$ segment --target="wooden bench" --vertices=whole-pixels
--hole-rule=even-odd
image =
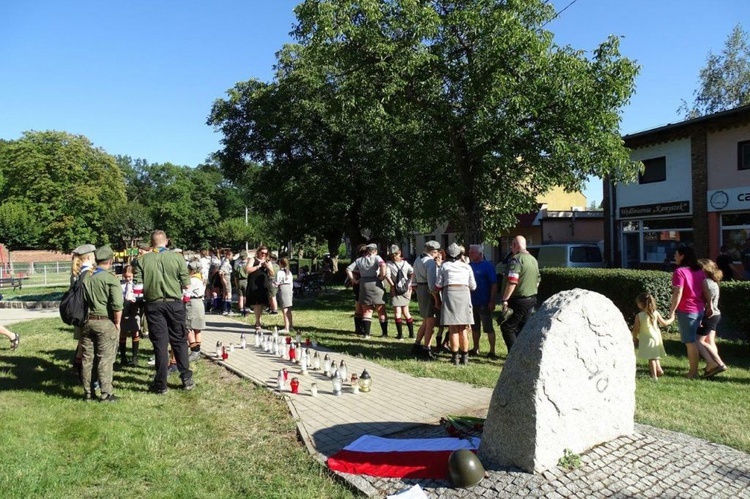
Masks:
[[[18,289],[22,289],[22,279],[19,277],[4,277],[0,279],[0,288],[5,287],[12,287],[14,291],[18,288]]]

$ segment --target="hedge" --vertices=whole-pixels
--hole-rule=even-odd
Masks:
[[[671,273],[660,271],[617,269],[594,269],[546,268],[541,270],[541,280],[538,299],[540,304],[548,298],[561,291],[576,288],[580,288],[597,292],[609,298],[622,313],[628,323],[632,324],[633,318],[639,311],[634,301],[640,292],[650,292],[655,298],[663,315],[667,315],[671,298]],[[719,306],[722,314],[722,320],[718,328],[718,334],[725,338],[742,339],[746,341],[750,339],[750,282],[742,281],[722,282]]]

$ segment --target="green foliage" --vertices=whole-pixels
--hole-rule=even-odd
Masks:
[[[104,243],[109,242],[103,229],[109,211],[125,202],[124,178],[114,159],[101,149],[93,147],[87,137],[54,131],[40,132],[25,132],[19,140],[0,143],[0,169],[6,181],[0,195],[0,201],[23,203],[31,207],[39,223],[43,228],[39,241],[44,248],[68,251],[83,243]]]
[[[670,307],[672,289],[670,272],[622,269],[596,269],[546,268],[541,270],[542,277],[539,289],[539,304],[560,291],[578,288],[585,289],[599,293],[609,298],[622,313],[629,325],[639,311],[635,302],[636,297],[643,292],[649,292],[655,297],[661,313],[666,317]],[[719,327],[719,333],[724,337],[738,337],[750,340],[750,302],[747,298],[750,294],[750,282],[721,282],[720,307],[722,314],[722,321]]]
[[[0,205],[0,240],[8,249],[13,250],[38,247],[40,241],[40,237],[44,228],[33,213],[33,206],[28,203],[23,201],[20,202],[8,201]]]
[[[558,462],[558,466],[563,468],[569,471],[579,468],[581,465],[581,460],[580,455],[574,453],[569,449],[564,449],[564,455],[560,458]]]
[[[620,141],[618,109],[629,100],[638,66],[620,56],[616,37],[603,42],[591,55],[558,45],[543,27],[554,15],[554,8],[541,0],[440,2],[360,0],[306,0],[296,8],[298,23],[293,33],[297,43],[279,51],[276,79],[271,84],[254,80],[238,84],[214,105],[208,122],[223,134],[223,149],[216,154],[223,168],[232,179],[248,168],[258,170],[257,196],[264,214],[280,213],[289,231],[287,238],[298,238],[307,234],[327,240],[332,253],[343,231],[355,245],[364,240],[365,228],[378,239],[395,240],[423,225],[448,220],[456,222],[470,241],[488,240],[516,223],[515,215],[536,207],[536,197],[556,185],[578,190],[588,176],[609,174],[621,179],[631,178],[637,169]]]
[[[740,24],[737,24],[727,38],[723,49],[719,55],[709,52],[706,63],[699,73],[700,87],[694,91],[694,101],[691,108],[684,100],[678,111],[684,113],[685,119],[694,118],[750,104],[750,40]]]
[[[107,233],[110,241],[115,248],[123,248],[130,245],[130,242],[135,238],[140,238],[145,242],[149,241],[150,232],[155,229],[154,223],[148,208],[135,201],[129,201],[128,203],[113,208],[108,215],[105,227]]]

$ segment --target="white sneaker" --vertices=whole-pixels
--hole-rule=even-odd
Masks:
[[[152,366],[154,366],[156,362],[154,357],[151,357],[147,363],[147,365]]]

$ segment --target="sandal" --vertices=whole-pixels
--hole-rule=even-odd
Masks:
[[[724,365],[719,365],[711,369],[707,369],[702,377],[704,378],[708,378],[716,375],[727,370],[727,367]]]
[[[14,351],[19,347],[20,343],[20,336],[18,333],[14,333],[15,335],[15,339],[11,340],[10,348],[13,352]]]

